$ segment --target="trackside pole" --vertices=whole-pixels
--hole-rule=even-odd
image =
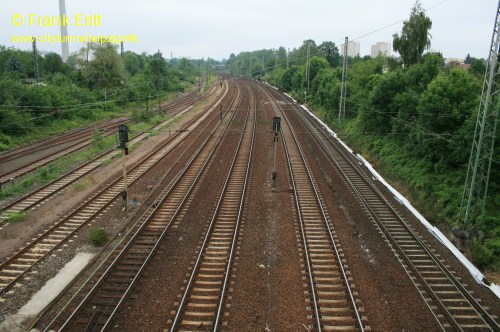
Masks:
[[[126,166],[128,151],[128,147],[126,144],[128,141],[128,127],[125,125],[119,125],[118,130],[119,143],[118,148],[122,150],[122,160],[123,182],[123,189],[121,194],[123,201],[123,211],[126,211],[128,206],[127,201],[128,192],[127,191],[127,173]]]
[[[273,120],[274,143],[274,156],[273,161],[272,180],[272,184],[273,188],[275,187],[276,179],[277,179],[276,162],[277,145],[278,141],[278,134],[280,130],[280,121],[281,121],[280,117],[274,117]]]

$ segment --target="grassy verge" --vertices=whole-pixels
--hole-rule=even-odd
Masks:
[[[12,223],[24,221],[27,217],[25,213],[23,212],[12,212],[14,213],[9,213],[7,216],[7,218],[6,222],[8,223]]]
[[[107,137],[103,137],[95,133],[91,144],[87,148],[59,158],[41,168],[37,171],[17,179],[14,185],[9,185],[0,190],[0,200],[21,196],[37,188],[45,185],[49,183],[78,166],[83,164],[93,159],[108,150],[116,147],[116,139],[114,134]],[[148,129],[154,124],[164,121],[168,117],[162,113],[149,118],[144,121],[130,124],[129,129],[130,136]],[[80,182],[73,185],[73,189],[77,191],[84,190],[89,184]]]

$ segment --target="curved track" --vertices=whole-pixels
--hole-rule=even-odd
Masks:
[[[44,202],[55,194],[59,193],[73,183],[94,170],[108,160],[116,156],[120,155],[121,152],[115,149],[110,149],[86,163],[68,172],[50,183],[27,194],[7,204],[0,209],[0,225],[7,220],[10,213],[16,213],[26,211]],[[202,100],[212,93],[202,96],[189,95],[190,98],[183,98],[179,101],[170,103],[162,108],[168,108],[169,118],[161,123],[152,127],[150,131],[158,130],[172,122],[175,116],[180,116],[191,110],[195,103]],[[143,140],[149,136],[148,132],[143,132],[136,135],[130,140],[128,145],[131,146]]]
[[[74,131],[15,149],[0,154],[0,181],[0,185],[5,185],[20,177],[32,172],[43,166],[48,164],[58,158],[82,149],[88,146],[92,143],[92,137],[96,129],[101,130],[103,137],[109,136],[115,133],[118,125],[123,124],[130,123],[132,119],[115,119],[103,123],[97,126],[93,126]],[[162,110],[167,109],[169,113],[174,114],[185,105],[199,101],[200,97],[196,95],[196,91],[163,105]]]
[[[8,290],[35,265],[51,253],[74,234],[80,228],[117,200],[121,192],[123,179],[118,177],[104,188],[94,195],[68,215],[57,222],[51,227],[36,238],[30,243],[0,265],[0,296]],[[212,125],[218,118],[214,112],[205,112],[199,118],[195,119],[182,130],[171,137],[130,168],[127,178],[127,185],[130,186],[178,145],[182,143],[185,137],[201,125],[206,126]],[[210,105],[206,108],[214,110],[220,101]],[[203,121],[211,115],[212,121]]]
[[[156,251],[161,242],[174,223],[192,194],[195,187],[205,170],[219,144],[230,127],[231,120],[224,126],[215,127],[186,164],[155,202],[153,210],[144,214],[134,231],[116,253],[116,257],[104,274],[95,284],[93,288],[61,326],[61,330],[77,331],[82,330],[104,330],[108,328],[120,307],[141,274]],[[239,99],[236,95],[234,100],[236,106]],[[236,112],[231,116],[235,117]]]
[[[313,133],[318,143],[336,166],[339,172],[355,197],[389,242],[416,287],[443,330],[450,331],[454,330],[489,331],[500,330],[500,326],[488,313],[471,294],[449,268],[415,231],[394,205],[378,189],[369,175],[362,170],[358,161],[336,142],[313,120],[300,108],[288,101],[286,109],[298,116],[303,124],[299,130],[306,130]],[[296,118],[294,123],[300,126]]]

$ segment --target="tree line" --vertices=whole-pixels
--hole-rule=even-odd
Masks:
[[[485,61],[467,55],[463,64],[451,63],[446,65],[442,55],[436,52],[423,53],[430,47],[430,30],[432,23],[417,1],[400,34],[394,34],[393,44],[400,57],[349,57],[347,63],[347,88],[345,125],[341,127],[338,122],[343,60],[336,45],[332,42],[323,42],[318,46],[313,40],[307,40],[299,47],[294,49],[287,55],[284,48],[246,52],[230,56],[225,67],[234,75],[242,75],[264,80],[289,93],[300,102],[305,102],[358,151],[369,156],[375,165],[404,193],[415,203],[431,222],[448,228],[461,227],[458,217],[474,132],[485,69]],[[467,249],[476,263],[481,267],[494,270],[500,269],[500,217],[498,207],[500,203],[500,144],[496,143],[494,151],[486,213],[484,223],[478,223],[464,235],[471,237]],[[309,90],[306,95],[307,85],[307,47],[311,55],[309,70]]]
[[[160,51],[150,55],[145,53],[139,54],[129,51],[119,54],[117,46],[111,43],[89,43],[73,54],[64,62],[59,54],[51,53],[43,55],[4,46],[0,46],[0,151],[11,147],[26,139],[58,132],[68,128],[92,122],[119,112],[136,104],[145,109],[145,100],[159,97],[164,98],[167,94],[198,84],[201,73],[206,71],[208,62],[204,60],[192,60],[185,58],[166,60]]]

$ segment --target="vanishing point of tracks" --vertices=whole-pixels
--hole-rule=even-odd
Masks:
[[[389,245],[411,280],[429,310],[429,317],[434,317],[443,331],[500,331],[498,324],[465,288],[450,269],[416,232],[391,200],[386,198],[355,158],[347,153],[301,109],[269,87],[235,80],[225,99],[225,114],[211,113],[209,123],[192,139],[178,134],[178,140],[186,140],[182,155],[165,174],[170,173],[155,201],[143,207],[144,212],[134,223],[102,267],[82,290],[46,328],[74,331],[110,330],[116,316],[126,307],[125,303],[162,243],[175,230],[207,175],[210,168],[220,169],[221,187],[213,190],[214,209],[207,207],[206,216],[210,217],[201,235],[202,220],[199,227],[201,236],[197,248],[192,244],[195,255],[175,304],[171,302],[165,310],[162,328],[171,331],[226,330],[228,320],[238,308],[231,305],[231,287],[242,287],[241,283],[234,283],[235,267],[248,263],[241,261],[237,264],[239,243],[244,236],[240,231],[247,212],[245,202],[250,191],[252,170],[255,166],[256,123],[264,120],[258,118],[257,93],[266,96],[260,103],[282,119],[281,141],[286,168],[279,171],[287,176],[294,217],[288,220],[296,225],[297,247],[300,254],[302,281],[293,281],[304,287],[303,297],[308,316],[304,318],[304,329],[318,331],[370,331],[361,300],[366,304],[362,287],[351,274],[334,227],[336,219],[331,220],[321,183],[312,162],[311,153],[321,153],[329,158],[327,169],[338,173],[347,187],[373,223],[374,233],[381,232],[381,246]],[[65,235],[64,228],[91,219],[105,209],[104,201],[115,202],[120,188],[117,182],[117,190],[109,197],[97,195],[88,203],[96,212],[79,214],[54,232],[58,236]],[[50,238],[60,245],[65,239]],[[185,270],[178,270],[175,275],[185,274]],[[34,245],[35,250],[42,250],[43,246]],[[142,175],[151,163],[143,166]],[[52,251],[51,243],[43,243]],[[254,243],[256,250],[260,250],[259,243]],[[11,266],[23,265],[21,260]],[[227,154],[216,155],[223,149]],[[167,279],[170,271],[163,271]],[[376,311],[367,316],[377,316]],[[169,151],[166,147],[161,156]]]

